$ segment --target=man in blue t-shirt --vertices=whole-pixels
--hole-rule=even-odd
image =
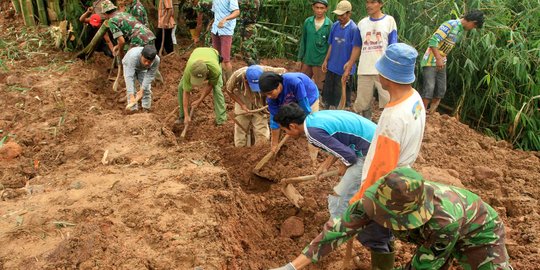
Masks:
[[[274,121],[274,117],[278,112],[281,106],[291,103],[297,103],[306,115],[319,110],[319,104],[318,100],[319,96],[318,89],[315,83],[306,75],[302,73],[291,72],[280,75],[274,72],[264,72],[259,78],[259,86],[261,93],[267,97],[267,102],[270,115],[271,141],[271,150],[276,153],[280,135],[279,125]],[[316,148],[312,147],[308,149],[312,160],[314,163],[318,152]]]
[[[339,217],[347,208],[349,201],[359,189],[361,183],[363,164],[375,132],[376,126],[373,122],[354,113],[342,110],[326,110],[313,113],[306,116],[302,109],[296,104],[292,103],[282,106],[274,119],[287,134],[294,138],[305,136],[309,143],[331,154],[316,172],[317,177],[339,159],[339,175],[342,176],[340,182],[333,188],[333,192],[328,197],[328,207],[331,219]]]
[[[338,3],[336,10],[332,11],[337,15],[337,20],[332,26],[328,40],[329,48],[322,66],[322,70],[326,73],[322,96],[325,107],[332,109],[338,106],[341,98],[341,93],[342,83],[347,83],[346,100],[346,107],[350,106],[351,102],[351,75],[356,72],[356,65],[352,64],[358,59],[351,59],[351,55],[356,55],[355,51],[360,51],[361,45],[360,33],[356,24],[350,19],[352,8],[350,2],[344,0]],[[352,65],[349,74],[344,74],[344,66]]]

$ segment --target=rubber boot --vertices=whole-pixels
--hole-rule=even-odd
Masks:
[[[430,108],[429,109],[429,113],[432,114],[435,112],[436,112],[441,100],[440,98],[433,98],[431,102]]]
[[[392,270],[394,265],[395,257],[395,252],[376,252],[372,251],[371,254],[371,269],[374,270]]]

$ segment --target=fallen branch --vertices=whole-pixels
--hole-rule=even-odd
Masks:
[[[316,175],[312,174],[314,175],[309,175],[296,177],[281,179],[280,183],[284,185],[304,182],[314,180],[316,179]],[[338,175],[338,170],[332,170],[334,171],[330,171],[320,174],[319,179]]]
[[[289,184],[287,185],[282,187],[281,190],[288,199],[298,208],[300,208],[302,204],[303,206],[304,201],[304,197],[295,189],[293,185]]]

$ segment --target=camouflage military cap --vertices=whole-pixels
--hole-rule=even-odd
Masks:
[[[410,168],[397,168],[392,171],[379,180],[373,185],[367,189],[362,199],[362,203],[366,212],[369,217],[384,227],[394,230],[404,230],[413,229],[421,226],[427,222],[432,216],[434,211],[433,198],[434,191],[432,187],[424,185],[424,180],[420,174]]]
[[[103,0],[101,4],[101,12],[104,13],[108,12],[109,11],[113,10],[117,8],[112,2],[108,0]]]

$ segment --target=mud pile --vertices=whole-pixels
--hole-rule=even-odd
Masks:
[[[305,199],[305,206],[298,210],[284,197],[277,184],[252,176],[251,169],[270,150],[268,145],[246,148],[233,148],[233,124],[230,119],[224,126],[215,126],[211,99],[207,99],[196,113],[185,140],[178,140],[183,126],[173,126],[176,105],[176,88],[188,55],[172,55],[163,59],[161,69],[166,83],[153,86],[154,102],[150,113],[126,114],[124,92],[113,92],[107,69],[112,60],[97,53],[89,62],[71,61],[72,55],[50,51],[48,57],[38,55],[10,66],[10,73],[0,72],[1,105],[0,130],[23,149],[19,155],[0,162],[0,243],[0,268],[11,269],[103,268],[202,269],[265,269],[281,265],[293,259],[318,232],[327,218],[327,196],[338,177],[295,185]],[[435,114],[428,117],[427,128],[420,156],[415,166],[431,177],[453,179],[479,194],[500,213],[507,228],[507,244],[515,269],[540,269],[540,217],[538,213],[540,162],[536,153],[512,150],[508,144],[483,136],[452,118]],[[291,140],[265,169],[274,172],[273,178],[301,176],[312,172],[304,140]],[[344,251],[340,250],[311,269],[340,269]],[[413,247],[398,243],[398,263],[406,262],[414,251]],[[290,237],[284,222],[292,217],[297,227],[303,227],[303,234]],[[355,250],[367,260],[367,252],[356,243]],[[285,61],[271,60],[273,65],[292,66]],[[5,31],[0,31],[2,38],[12,38]],[[233,105],[227,97],[229,113]],[[243,65],[235,59],[235,68]]]

